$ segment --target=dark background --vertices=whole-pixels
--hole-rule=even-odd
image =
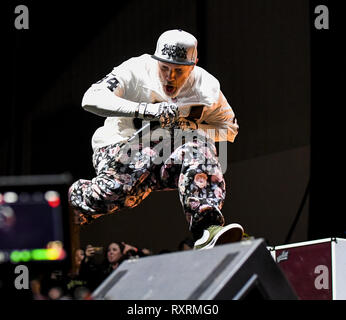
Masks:
[[[45,174],[70,172],[76,180],[80,178],[91,179],[94,174],[91,162],[91,137],[96,128],[102,125],[104,119],[83,111],[80,105],[83,94],[92,83],[100,79],[123,61],[133,56],[153,52],[159,35],[168,29],[181,28],[195,35],[199,41],[199,64],[220,80],[222,90],[235,111],[240,127],[239,134],[234,144],[229,144],[227,171],[225,175],[228,190],[223,212],[228,222],[240,222],[251,236],[267,238],[268,244],[274,245],[332,236],[344,237],[346,228],[343,205],[343,124],[341,112],[345,104],[340,98],[343,91],[345,59],[341,49],[344,28],[340,1],[274,0],[191,0],[170,2],[155,0],[104,1],[90,2],[53,0],[48,2],[28,1],[8,1],[1,4],[4,16],[6,43],[2,48],[2,76],[4,81],[1,112],[0,175]],[[112,240],[121,240],[158,251],[162,249],[175,250],[180,240],[189,234],[176,192],[162,192],[153,194],[137,208],[102,218],[80,230],[81,244],[103,245]],[[330,12],[330,30],[315,30],[313,22],[315,18],[314,9],[318,4],[326,4]],[[29,7],[29,30],[16,30],[14,26],[14,7],[23,3]],[[301,214],[291,237],[286,237],[302,204]],[[311,175],[311,189],[306,201],[301,202]]]

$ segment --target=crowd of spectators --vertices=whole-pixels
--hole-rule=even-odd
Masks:
[[[103,247],[96,246],[89,244],[84,248],[80,248],[74,251],[73,255],[74,259],[72,266],[67,272],[62,270],[55,270],[46,274],[38,276],[30,281],[30,287],[33,300],[83,300],[92,299],[92,293],[110,274],[120,266],[123,261],[130,259],[140,259],[154,254],[151,250],[144,248],[139,248],[124,242],[110,242],[107,246]],[[179,244],[176,251],[189,250],[193,248],[193,241],[190,239],[184,239]],[[169,250],[164,249],[156,254],[174,252]]]

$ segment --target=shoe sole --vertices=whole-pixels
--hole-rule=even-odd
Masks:
[[[235,223],[229,225],[225,227],[224,228],[220,234],[218,235],[216,240],[215,245],[237,242],[241,240],[243,236],[244,231],[241,225]]]
[[[241,240],[242,239],[244,230],[243,230],[242,226],[236,223],[235,223],[228,225],[221,230],[208,245],[207,245],[196,250],[201,250],[210,249],[214,247],[215,245],[219,245],[229,243],[237,242]]]

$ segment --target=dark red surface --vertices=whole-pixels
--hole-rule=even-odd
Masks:
[[[276,250],[276,260],[279,266],[285,274],[300,299],[305,300],[332,300],[332,273],[331,250],[331,242],[326,242],[324,243],[314,244],[284,249]],[[322,283],[324,284],[324,288],[319,288],[318,284]],[[285,259],[286,255],[284,251],[288,252],[287,259]],[[324,275],[325,279],[321,279]]]

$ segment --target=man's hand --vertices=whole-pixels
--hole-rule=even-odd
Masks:
[[[174,126],[175,128],[183,130],[194,130],[198,129],[198,127],[197,123],[191,120],[188,120],[184,118],[180,118],[175,122]]]
[[[159,120],[162,128],[167,126],[168,128],[172,127],[174,123],[178,120],[179,114],[178,108],[176,104],[172,103],[164,102],[152,104],[148,103],[141,103],[138,107],[138,109],[136,113],[136,117],[146,120]]]

